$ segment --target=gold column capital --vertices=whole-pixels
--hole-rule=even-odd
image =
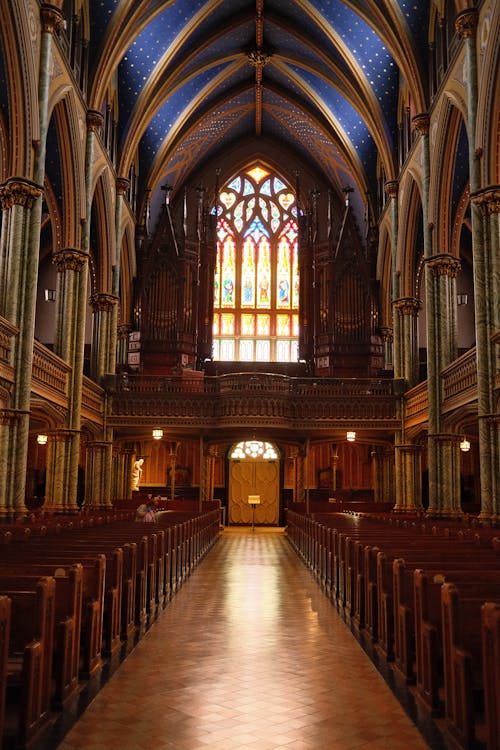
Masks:
[[[97,110],[87,110],[86,120],[87,128],[90,132],[95,132],[102,127],[104,120],[103,116],[101,112]]]
[[[67,270],[80,271],[88,261],[88,255],[83,251],[71,248],[65,248],[52,255],[52,262],[57,268],[58,272],[63,272]]]
[[[451,278],[455,278],[460,270],[461,268],[461,262],[453,256],[442,252],[441,254],[435,255],[425,259],[425,263],[435,276],[447,276]]]
[[[470,195],[471,201],[482,211],[484,215],[500,214],[500,185],[494,185],[475,192]]]
[[[393,342],[394,336],[393,328],[391,327],[381,327],[380,330],[380,334],[383,342],[389,342],[389,343]],[[416,301],[420,303],[421,304],[420,300]],[[399,300],[394,301],[398,303]]]
[[[475,36],[478,24],[478,20],[479,14],[477,8],[467,8],[456,16],[455,21],[455,29],[462,38],[471,38]]]
[[[412,118],[412,122],[414,126],[421,135],[428,135],[430,127],[430,116],[426,113],[422,113],[417,115]]]
[[[94,311],[101,311],[108,312],[112,310],[114,306],[118,303],[119,299],[118,297],[110,294],[104,293],[96,293],[91,296],[90,301]]]
[[[399,181],[395,180],[390,180],[385,182],[384,188],[388,196],[395,199],[398,195],[399,185]]]
[[[17,177],[11,177],[4,182],[0,187],[0,205],[4,208],[10,208],[14,205],[19,205],[31,209],[34,203],[43,193],[43,188],[32,181]]]
[[[123,177],[117,177],[116,182],[116,193],[119,195],[123,195],[127,192],[130,187],[130,179]]]
[[[411,297],[405,297],[394,300],[392,304],[394,309],[398,310],[402,315],[417,315],[422,306],[422,301],[419,299]],[[391,331],[392,333],[392,329],[385,329]]]
[[[63,28],[64,20],[64,15],[60,8],[52,4],[45,3],[41,5],[40,11],[40,15],[42,27],[42,32],[51,34],[58,33]]]

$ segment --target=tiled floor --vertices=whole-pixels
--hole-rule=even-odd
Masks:
[[[397,701],[390,689],[294,552],[282,532],[224,531],[218,542],[165,609],[162,615],[99,693],[59,746],[60,750],[266,750],[281,748],[288,750],[424,750],[429,747]]]

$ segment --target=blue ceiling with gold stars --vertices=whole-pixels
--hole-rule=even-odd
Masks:
[[[418,0],[148,0],[102,0],[90,3],[93,106],[103,109],[114,80],[117,88],[120,173],[125,175],[138,154],[140,188],[155,194],[165,182],[180,190],[193,172],[216,157],[224,147],[256,135],[276,141],[298,153],[337,191],[347,184],[354,186],[361,207],[364,194],[375,191],[378,165],[382,165],[388,180],[396,174],[396,148],[399,91],[402,81],[411,92],[417,106],[424,87],[418,76],[425,76],[429,3]]]

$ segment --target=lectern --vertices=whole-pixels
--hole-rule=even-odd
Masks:
[[[251,504],[252,510],[252,531],[254,531],[254,521],[255,509],[256,505],[260,504],[261,500],[260,499],[260,495],[249,495],[248,498],[248,502],[250,506]]]

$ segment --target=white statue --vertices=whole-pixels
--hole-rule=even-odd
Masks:
[[[140,459],[136,460],[133,466],[132,473],[132,491],[138,490],[140,482],[141,477],[143,472],[143,468],[144,459],[140,458]]]

